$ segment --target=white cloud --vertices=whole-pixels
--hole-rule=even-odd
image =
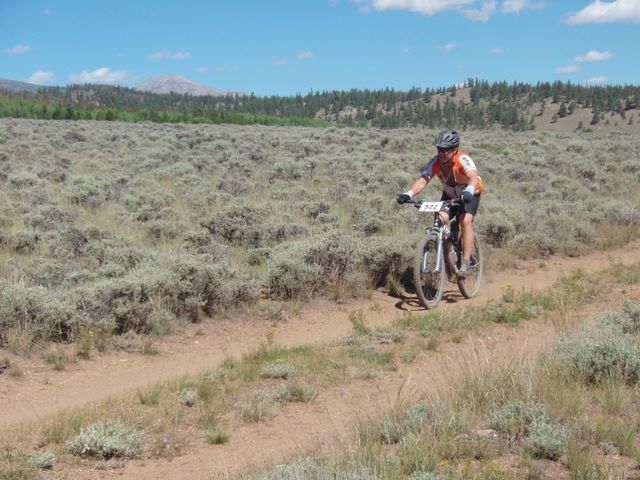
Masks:
[[[150,59],[155,60],[187,60],[192,55],[188,52],[180,52],[164,51],[160,51],[154,53],[149,56]]]
[[[42,71],[37,71],[31,75],[27,80],[27,82],[32,84],[41,85],[45,84],[54,80],[54,75],[52,72]]]
[[[209,68],[205,66],[203,66],[196,68],[196,71],[200,73],[207,73],[209,70]]]
[[[52,15],[52,11],[48,8],[44,9],[43,13],[45,16],[49,16]]]
[[[297,54],[296,57],[299,60],[305,60],[313,58],[314,55],[313,52],[309,51],[305,51]]]
[[[500,47],[496,47],[491,49],[491,53],[496,54],[502,54],[506,53],[507,50],[504,48]]]
[[[69,77],[69,81],[76,83],[103,83],[112,84],[126,79],[129,75],[127,71],[113,71],[108,67],[103,67],[88,73],[86,70],[79,74],[71,74]]]
[[[519,13],[522,11],[543,8],[544,6],[544,2],[533,2],[529,0],[504,0],[502,3],[502,13]]]
[[[591,50],[586,54],[575,58],[574,61],[579,62],[595,62],[608,60],[612,58],[613,56],[609,51],[601,52],[595,50]]]
[[[597,77],[592,77],[587,79],[586,82],[588,84],[596,84],[600,85],[607,84],[608,82],[608,78],[604,76],[595,76]]]
[[[372,6],[376,11],[395,10],[407,10],[429,16],[443,11],[457,9],[473,4],[477,0],[370,0]],[[363,4],[359,1],[355,3]]]
[[[640,23],[640,0],[616,0],[612,2],[604,2],[597,0],[578,12],[569,16],[565,22],[572,24],[605,23],[616,22],[623,22]]]
[[[467,9],[463,10],[463,14],[469,19],[475,21],[488,21],[496,9],[496,1],[492,0],[493,1],[487,1],[482,4],[481,8],[477,9]]]
[[[444,44],[442,48],[447,52],[452,52],[456,47],[457,49],[457,44],[453,43]]]
[[[582,69],[578,66],[570,65],[571,66],[558,67],[555,69],[555,73],[561,74],[574,73],[578,72]]]
[[[28,53],[32,50],[32,46],[21,44],[19,44],[14,47],[9,49],[5,49],[5,53],[12,56],[15,55],[19,55]]]

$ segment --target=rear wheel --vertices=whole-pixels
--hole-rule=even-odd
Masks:
[[[479,291],[481,286],[483,275],[483,258],[481,245],[477,236],[475,236],[472,253],[470,258],[473,269],[471,274],[465,277],[458,277],[457,280],[458,286],[460,291],[465,298],[473,298]]]
[[[434,272],[437,263],[438,239],[437,234],[428,234],[419,240],[416,246],[416,250],[414,260],[414,281],[419,301],[426,309],[435,309],[442,297],[445,283],[445,266],[443,253],[440,254],[440,272]]]

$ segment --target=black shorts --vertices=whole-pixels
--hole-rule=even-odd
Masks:
[[[441,210],[448,214],[449,218],[453,218],[461,213],[469,213],[475,217],[479,206],[480,200],[480,194],[475,194],[469,202],[465,203],[461,206],[457,206],[447,205],[443,206]],[[442,194],[441,201],[453,200],[443,192]]]

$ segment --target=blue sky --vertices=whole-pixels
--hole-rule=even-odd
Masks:
[[[396,89],[449,87],[470,78],[510,82],[569,81],[579,84],[640,84],[640,0],[211,0],[153,1],[115,0],[0,0],[0,77],[44,85],[66,85],[70,83],[104,83],[134,87],[152,76],[179,75],[212,87],[261,95],[290,95],[315,91],[392,88]]]

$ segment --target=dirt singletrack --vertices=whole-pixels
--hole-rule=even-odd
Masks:
[[[472,365],[509,361],[522,361],[551,343],[555,334],[551,323],[532,321],[514,329],[498,325],[492,326],[486,335],[471,337],[460,343],[443,345],[435,354],[426,355],[410,366],[403,366],[396,372],[385,374],[375,381],[358,381],[322,392],[319,401],[308,404],[287,406],[277,417],[263,424],[232,425],[228,444],[213,446],[204,443],[190,446],[185,454],[172,460],[136,460],[115,471],[76,470],[72,472],[51,472],[51,478],[225,478],[229,472],[252,466],[267,465],[310,450],[328,448],[336,440],[351,431],[354,421],[389,407],[399,400],[442,391]],[[238,356],[256,350],[265,340],[269,321],[245,317],[222,320],[209,320],[157,342],[160,355],[152,356],[121,352],[96,355],[93,359],[80,361],[59,372],[34,357],[20,362],[24,374],[20,379],[0,374],[0,427],[49,417],[59,411],[98,402],[109,396],[145,386],[180,374],[201,372],[204,368],[213,367],[227,356]],[[325,342],[340,339],[352,331],[348,313],[358,310],[363,311],[367,325],[372,327],[389,325],[400,316],[424,311],[413,297],[397,298],[378,290],[366,299],[356,299],[340,305],[324,300],[315,300],[301,308],[299,312],[278,325],[275,343],[286,346]],[[481,304],[500,298],[506,285],[516,289],[538,290],[551,287],[557,279],[575,269],[591,272],[604,269],[614,261],[630,264],[640,261],[640,239],[621,249],[575,258],[548,258],[541,262],[534,262],[526,269],[488,274],[479,296],[471,300],[463,300],[454,284],[450,284],[439,309]]]

